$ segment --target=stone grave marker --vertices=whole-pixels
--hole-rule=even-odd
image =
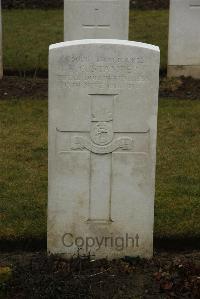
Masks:
[[[127,40],[128,39],[129,25],[129,0],[64,0],[64,41],[86,39],[111,38]]]
[[[52,253],[64,254],[67,258],[79,253],[83,255],[93,254],[97,258],[107,257],[111,259],[127,255],[132,256],[151,257],[153,250],[154,192],[155,178],[157,121],[159,75],[159,48],[151,45],[127,41],[111,40],[84,40],[61,43],[50,46],[49,67],[49,188],[48,211],[48,250]]]
[[[169,34],[168,67],[168,76],[191,76],[195,78],[200,78],[200,0],[171,0],[170,7],[170,15]]]

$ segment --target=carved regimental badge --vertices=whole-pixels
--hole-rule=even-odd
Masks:
[[[114,136],[112,122],[99,122],[95,123],[93,122],[91,127],[91,131],[90,135],[93,142],[98,145],[106,145],[112,142]]]
[[[116,95],[92,95],[91,110],[91,128],[90,133],[91,141],[87,138],[80,136],[76,136],[72,138],[72,150],[80,150],[86,149],[96,154],[107,154],[112,152],[118,149],[127,150],[131,150],[133,147],[133,142],[132,138],[127,137],[123,137],[115,139],[114,137],[113,124],[113,112],[114,100]]]

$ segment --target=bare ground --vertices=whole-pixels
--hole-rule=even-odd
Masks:
[[[8,99],[35,98],[47,99],[48,95],[48,79],[44,78],[27,78],[11,76],[5,76],[2,81],[0,81],[0,100]],[[200,80],[196,80],[191,78],[186,78],[182,77],[180,78],[175,78],[169,79],[165,78],[161,78],[160,83],[160,97],[171,97],[185,99],[200,99]]]
[[[66,261],[54,256],[47,257],[44,252],[34,253],[4,254],[0,255],[0,269],[6,269],[10,271],[8,277],[2,283],[0,279],[0,298],[30,299],[35,298],[58,299],[67,298],[116,298],[144,298],[148,299],[165,298],[200,298],[200,252],[195,251],[188,253],[170,253],[164,252],[155,254],[154,258],[150,260],[143,260],[136,258],[126,257],[125,259],[109,261],[105,260],[94,261],[89,257],[77,257],[69,261]]]
[[[45,9],[52,8],[62,8],[63,6],[63,1],[61,0],[56,0],[58,1],[52,0],[2,0],[2,4],[3,8],[41,8]],[[132,8],[145,9],[165,9],[169,7],[169,0],[130,0],[130,3]]]

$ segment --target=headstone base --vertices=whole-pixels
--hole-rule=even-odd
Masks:
[[[182,76],[187,77],[191,77],[196,79],[200,79],[200,65],[198,66],[184,66],[178,65],[180,66],[168,66],[167,76],[170,77],[180,77]]]

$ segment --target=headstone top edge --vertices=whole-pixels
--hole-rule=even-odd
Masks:
[[[86,39],[82,40],[79,40],[69,41],[53,44],[49,46],[49,50],[52,51],[52,50],[64,48],[72,46],[85,45],[105,44],[110,45],[122,45],[140,48],[144,48],[150,50],[160,53],[160,50],[158,46],[153,45],[145,43],[138,42],[132,41],[123,40],[113,39]]]

